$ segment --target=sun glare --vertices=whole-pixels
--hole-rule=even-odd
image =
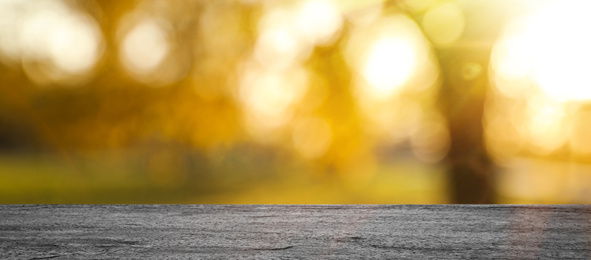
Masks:
[[[309,0],[304,2],[300,8],[299,14],[296,20],[296,26],[301,35],[307,40],[316,44],[327,44],[332,42],[335,37],[334,37],[341,27],[342,21],[342,17],[338,10],[336,5],[332,1],[326,0]]]
[[[544,156],[552,156],[568,146],[570,155],[576,156],[589,154],[589,149],[585,147],[589,143],[587,127],[588,113],[583,112],[585,103],[591,100],[591,78],[588,73],[591,69],[591,36],[588,32],[588,27],[591,23],[591,17],[586,13],[591,7],[591,1],[550,1],[540,5],[530,13],[517,18],[507,25],[493,49],[490,66],[493,84],[499,94],[487,109],[487,130],[489,138],[487,145],[496,157],[529,155]]]
[[[53,37],[51,37],[49,44],[50,55],[53,62],[65,71],[72,73],[80,73],[91,69],[95,63],[100,53],[99,42],[100,44],[100,32],[97,25],[87,17],[82,15],[71,15],[65,19],[63,23],[59,28],[55,30]]]
[[[344,48],[345,58],[354,71],[353,92],[360,114],[367,123],[363,125],[363,130],[368,136],[379,139],[387,145],[395,146],[406,142],[410,143],[417,158],[423,161],[433,162],[439,160],[446,152],[446,126],[440,124],[431,118],[437,117],[428,99],[434,96],[428,94],[435,90],[438,68],[435,64],[428,42],[420,29],[414,21],[405,15],[396,14],[382,17],[369,23],[356,24]]]
[[[257,60],[263,65],[269,69],[276,70],[284,70],[306,59],[310,56],[312,48],[316,45],[324,45],[329,44],[335,40],[342,25],[342,17],[334,2],[327,0],[308,0],[293,8],[277,8],[268,10],[263,16],[258,24],[259,36],[256,43],[254,55]]]
[[[76,9],[60,1],[16,1],[0,3],[0,30],[2,34],[0,38],[0,55],[12,64],[20,61],[25,72],[33,81],[42,84],[53,82],[65,83],[69,85],[75,85],[91,75],[93,69],[100,58],[103,50],[103,38],[98,24],[94,18],[83,10]]]
[[[121,58],[127,69],[136,74],[145,74],[153,72],[163,61],[169,52],[170,46],[167,33],[160,21],[152,18],[145,18],[137,23],[126,35],[123,40],[121,46]]]
[[[527,84],[510,84],[516,81],[533,83],[550,97],[559,100],[586,100],[591,99],[591,78],[588,74],[591,69],[591,37],[588,33],[588,26],[591,22],[591,17],[585,13],[591,6],[591,2],[585,1],[559,1],[542,7],[533,13],[510,24],[494,49],[491,63],[499,81],[507,84],[497,84],[500,91],[514,98],[516,93],[526,94],[528,91],[520,91],[514,88],[524,88]]]
[[[244,66],[240,72],[240,87],[238,95],[240,100],[244,106],[246,129],[258,140],[264,142],[272,142],[275,134],[281,132],[292,121],[295,108],[302,100],[308,90],[309,72],[304,68],[303,63],[310,58],[315,47],[321,45],[329,45],[337,39],[341,30],[343,17],[338,8],[337,3],[330,0],[308,0],[290,4],[283,6],[270,4],[264,11],[257,25],[257,38],[250,58],[244,62]],[[293,136],[294,148],[306,158],[314,158],[322,155],[330,143],[330,129],[322,122],[313,120],[299,125],[309,126],[319,131],[317,135],[299,127],[294,130]]]
[[[345,50],[349,64],[358,70],[358,89],[362,98],[368,98],[375,101],[382,101],[387,100],[408,87],[421,90],[423,84],[417,84],[412,80],[419,70],[427,69],[427,58],[429,53],[426,42],[417,25],[406,16],[397,15],[382,18],[369,25],[361,26],[353,32]],[[423,76],[428,79],[433,75],[429,73]]]
[[[373,86],[373,94],[376,96],[391,96],[396,90],[404,85],[415,70],[416,64],[416,52],[410,42],[403,38],[394,36],[390,36],[378,40],[371,48],[363,71],[363,75],[368,82]]]

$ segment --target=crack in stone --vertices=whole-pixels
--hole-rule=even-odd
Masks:
[[[273,248],[256,248],[251,250],[259,250],[270,251],[285,250],[295,247],[293,246],[285,246],[287,247]]]
[[[49,259],[59,257],[62,255],[54,255],[52,256],[36,257],[30,258],[30,260],[41,259]]]

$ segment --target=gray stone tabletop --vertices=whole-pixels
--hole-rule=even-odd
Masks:
[[[591,207],[579,205],[512,206],[508,205],[0,205],[0,259],[190,259],[361,259],[488,258],[501,259],[578,258],[589,259],[591,255]]]

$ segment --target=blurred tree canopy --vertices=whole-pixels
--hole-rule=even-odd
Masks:
[[[196,190],[203,190],[212,183],[266,179],[269,175],[300,174],[341,181],[355,190],[367,190],[378,182],[390,183],[375,191],[413,187],[413,180],[436,194],[423,201],[488,202],[494,197],[496,163],[508,168],[516,157],[588,161],[590,152],[585,130],[586,92],[557,87],[564,82],[574,86],[588,83],[586,78],[552,65],[555,61],[573,63],[583,70],[588,67],[588,51],[563,46],[569,42],[587,42],[569,30],[553,30],[554,38],[537,33],[555,24],[567,29],[590,23],[583,18],[567,19],[577,6],[570,2],[554,7],[522,1],[459,0],[453,1],[423,0],[363,1],[345,0],[266,1],[246,0],[201,1],[177,0],[114,1],[12,0],[0,2],[0,152],[4,157],[49,154],[77,164],[102,162],[100,169],[122,169],[164,187],[202,183]],[[404,168],[416,177],[401,177],[400,165],[421,165]],[[432,173],[448,169],[447,182]],[[73,172],[89,172],[85,166],[75,166]],[[548,16],[562,18],[547,25]],[[576,49],[561,56],[552,54]]]

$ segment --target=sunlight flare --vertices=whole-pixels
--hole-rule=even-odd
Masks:
[[[412,45],[412,43],[401,37],[392,36],[380,39],[373,45],[369,54],[363,71],[363,75],[367,81],[372,85],[372,94],[376,96],[389,96],[398,89],[402,87],[408,80],[416,68],[417,62],[416,51]]]
[[[591,37],[588,32],[588,26],[591,22],[591,17],[585,13],[591,8],[591,2],[585,1],[559,1],[543,6],[531,14],[515,21],[510,24],[495,47],[492,56],[492,68],[496,73],[496,77],[507,84],[496,84],[499,90],[510,97],[514,97],[516,93],[526,94],[528,92],[515,89],[527,87],[528,82],[535,85],[551,98],[559,100],[586,100],[591,99],[591,78],[588,74],[591,69]],[[521,79],[523,84],[510,84]]]
[[[163,61],[169,52],[170,46],[167,33],[161,22],[153,18],[145,18],[137,23],[127,34],[123,40],[121,46],[121,58],[127,69],[138,74],[143,74],[153,72]]]

